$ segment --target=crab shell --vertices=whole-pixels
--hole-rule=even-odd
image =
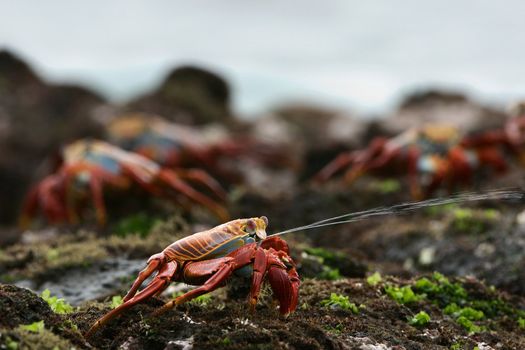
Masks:
[[[163,252],[164,255],[168,261],[176,261],[180,263],[187,261],[196,261],[209,259],[224,256],[236,249],[246,244],[254,242],[257,238],[263,241],[267,236],[265,231],[268,224],[268,219],[264,216],[246,219],[236,219],[215,227],[211,229],[193,234],[177,241],[168,246]]]

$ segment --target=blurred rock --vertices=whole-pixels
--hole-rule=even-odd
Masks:
[[[43,81],[24,61],[7,51],[0,51],[0,198],[0,224],[12,223],[19,209],[21,200],[31,181],[35,180],[35,171],[47,156],[58,151],[61,145],[76,138],[101,135],[101,128],[92,118],[95,109],[104,104],[104,99],[95,93],[81,87],[66,85],[50,85]]]
[[[429,90],[425,91],[419,91],[407,96],[400,106],[397,111],[384,120],[380,122],[381,133],[391,135],[395,135],[411,127],[418,127],[430,123],[444,123],[454,125],[464,132],[477,132],[502,127],[507,117],[504,111],[482,105],[475,101],[473,101],[463,94],[454,92],[435,90]]]
[[[367,122],[337,111],[308,105],[287,105],[276,110],[271,114],[257,119],[254,123],[254,128],[261,139],[272,140],[285,145],[285,149],[299,159],[303,159],[302,179],[308,179],[343,150],[354,148],[362,144],[364,134],[367,129]]]
[[[215,122],[224,123],[231,122],[233,118],[230,109],[230,88],[225,80],[216,74],[203,69],[191,66],[187,66],[174,69],[156,90],[129,103],[127,107],[128,110],[159,114],[170,120],[187,124],[203,124]]]

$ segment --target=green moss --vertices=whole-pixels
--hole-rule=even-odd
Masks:
[[[490,225],[495,221],[499,219],[500,215],[498,211],[494,209],[477,210],[468,208],[457,208],[452,211],[453,220],[452,222],[454,229],[459,231],[467,233],[476,234],[482,233]]]
[[[321,301],[321,306],[329,307],[334,308],[338,308],[344,310],[350,310],[352,313],[357,314],[359,313],[359,308],[353,303],[349,302],[349,297],[334,293],[331,293],[330,297]]]
[[[367,281],[368,285],[372,286],[376,286],[378,284],[382,281],[382,278],[380,273],[376,271],[375,273],[367,277]]]
[[[338,267],[343,259],[347,259],[345,255],[337,252],[333,252],[323,248],[315,248],[309,247],[304,249],[306,253],[317,258],[323,269],[321,273],[319,273],[317,277],[324,280],[337,280],[343,278]]]
[[[519,317],[517,323],[518,321],[518,327],[522,329],[525,329],[525,318]]]
[[[430,317],[425,311],[420,311],[419,313],[415,315],[410,319],[409,320],[409,324],[413,326],[419,327],[427,325],[430,321],[431,318]]]
[[[47,289],[42,292],[41,296],[48,304],[54,312],[60,314],[64,314],[73,312],[73,307],[64,299],[53,296],[50,295],[50,291]]]
[[[317,276],[321,279],[328,280],[337,280],[342,278],[339,269],[336,268],[332,268],[328,266],[323,266],[323,271]]]
[[[125,237],[131,234],[138,235],[143,238],[147,236],[154,226],[160,222],[159,218],[152,217],[145,213],[137,213],[137,214],[124,218],[117,223],[114,228],[113,231],[116,235],[121,237]]]
[[[486,328],[481,326],[476,325],[475,323],[464,316],[459,316],[456,320],[457,323],[470,333],[478,333],[486,330]]]
[[[19,343],[16,341],[15,341],[9,337],[7,337],[5,344],[6,349],[9,350],[18,350],[19,346]]]
[[[385,286],[385,292],[394,300],[398,303],[403,305],[413,303],[423,299],[424,296],[418,295],[414,292],[410,286],[403,286],[401,287],[393,285]]]
[[[191,300],[190,302],[196,305],[205,306],[209,305],[211,303],[212,299],[212,298],[211,294],[204,294],[202,295],[197,297]]]
[[[458,205],[453,203],[449,203],[451,204],[447,204],[436,206],[430,206],[426,208],[425,209],[425,213],[429,214],[427,215],[435,216],[450,212],[456,208],[458,207]]]
[[[123,303],[123,298],[119,295],[115,295],[114,297],[113,295],[111,302],[111,306],[113,309],[119,306]]]
[[[429,299],[437,304],[442,308],[452,303],[463,304],[467,298],[467,293],[460,283],[451,283],[446,277],[436,271],[432,276],[432,280],[425,277],[417,280],[414,285],[414,289],[417,293],[422,294]]]
[[[305,252],[310,255],[316,256],[322,258],[322,262],[327,264],[336,263],[338,259],[343,254],[333,252],[323,248],[317,247],[319,248],[309,247],[304,249]]]
[[[377,191],[382,194],[390,194],[398,192],[401,190],[401,184],[398,180],[394,179],[385,179],[387,180],[377,181],[373,183],[372,184],[372,189]]]
[[[338,323],[335,327],[331,326],[326,326],[325,329],[329,332],[333,334],[340,335],[344,330],[344,326],[342,323]]]
[[[43,328],[38,332],[34,332],[19,328],[8,331],[7,332],[6,338],[11,339],[12,349],[39,349],[46,350],[71,349],[75,348],[69,341],[51,332],[50,330]]]
[[[44,321],[42,320],[40,321],[34,322],[31,324],[25,325],[21,325],[18,327],[22,330],[24,330],[35,333],[39,333],[44,330],[45,326]]]

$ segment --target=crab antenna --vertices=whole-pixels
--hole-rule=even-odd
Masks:
[[[484,192],[465,192],[444,198],[436,198],[415,202],[404,203],[395,205],[388,207],[379,207],[368,210],[348,213],[318,221],[310,224],[297,227],[275,233],[267,236],[269,237],[281,235],[294,232],[312,229],[321,227],[354,222],[377,216],[382,216],[399,214],[416,210],[427,207],[449,204],[489,200],[510,200],[514,201],[521,200],[525,200],[525,191],[522,189],[498,189]]]

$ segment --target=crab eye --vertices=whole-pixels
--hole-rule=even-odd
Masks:
[[[268,226],[268,218],[265,216],[261,216],[260,218],[265,224],[265,226]]]
[[[251,233],[249,234],[255,233],[256,228],[256,224],[254,220],[251,219],[247,221],[246,226],[246,232]]]

